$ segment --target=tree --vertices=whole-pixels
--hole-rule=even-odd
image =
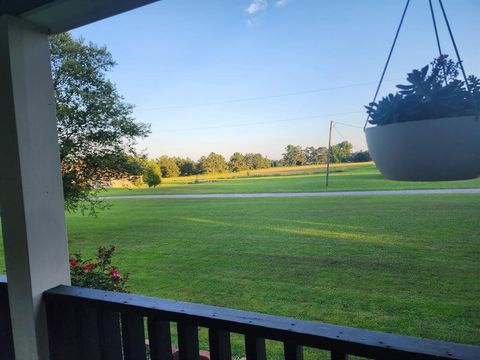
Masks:
[[[365,151],[360,151],[356,152],[351,155],[351,162],[367,162],[372,160],[370,155],[368,151],[367,150]]]
[[[197,172],[197,170],[195,162],[189,158],[187,158],[175,157],[174,159],[180,171],[180,176],[184,176],[195,175]]]
[[[230,170],[234,172],[238,172],[243,170],[247,170],[249,168],[245,160],[245,156],[239,152],[235,152],[231,157],[228,165]]]
[[[283,166],[283,160],[270,160],[271,166],[272,167],[279,167]]]
[[[150,187],[155,187],[161,183],[161,170],[156,161],[150,160],[145,164],[144,169],[144,182]]]
[[[132,116],[133,106],[123,101],[114,84],[107,79],[106,75],[116,64],[105,47],[99,47],[92,43],[86,44],[82,39],[74,40],[68,32],[51,37],[50,44],[52,73],[56,106],[61,165],[66,209],[70,211],[89,210],[91,214],[103,206],[97,196],[98,192],[112,180],[132,175],[132,167],[128,164],[135,153],[134,146],[138,139],[146,137],[150,133],[149,125],[137,122]]]
[[[225,172],[228,168],[227,164],[224,157],[222,155],[211,152],[207,157],[203,156],[199,159],[198,166],[201,173],[218,173]]]
[[[245,155],[245,161],[249,169],[262,169],[271,167],[271,161],[266,158],[259,153],[248,153],[246,154]]]
[[[161,171],[162,177],[167,178],[172,177],[176,177],[180,175],[180,170],[174,158],[169,157],[165,155],[164,155],[157,159],[157,163],[159,166]]]
[[[284,165],[289,166],[294,166],[303,165],[307,162],[307,158],[305,153],[301,146],[289,145],[285,148],[285,152],[283,155],[283,161]]]
[[[326,163],[328,150],[326,147],[322,147],[316,148],[312,146],[305,148],[305,152],[307,159],[307,164],[319,164]]]
[[[346,141],[342,142],[332,146],[331,149],[331,159],[332,163],[335,163],[346,162],[350,161],[353,146],[350,142]]]

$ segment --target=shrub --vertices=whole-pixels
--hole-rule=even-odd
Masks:
[[[160,168],[156,162],[152,160],[148,161],[145,165],[143,177],[144,182],[147,183],[148,187],[155,187],[160,184],[161,184],[161,172]]]
[[[114,245],[109,247],[99,247],[97,253],[96,259],[86,259],[82,257],[81,253],[76,253],[70,257],[70,272],[72,285],[82,287],[98,289],[119,292],[128,292],[127,289],[126,284],[128,280],[128,274],[122,275],[118,272],[117,268],[112,265],[112,259],[115,249]]]

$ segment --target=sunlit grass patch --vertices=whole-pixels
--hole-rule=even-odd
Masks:
[[[262,173],[258,173],[254,176],[247,176],[243,174],[209,174],[192,177],[164,179],[161,185],[155,188],[119,189],[110,189],[104,193],[106,196],[121,195],[168,194],[233,193],[302,192],[335,191],[391,190],[396,189],[424,189],[447,188],[480,188],[480,179],[449,182],[403,182],[386,180],[370,162],[366,164],[337,164],[332,169],[328,189],[325,185],[325,167],[300,167],[295,171],[280,172],[276,173],[269,169]]]
[[[478,219],[480,212],[480,194],[466,195],[426,195],[395,197],[232,199],[160,200],[116,200],[110,210],[102,212],[95,218],[67,215],[70,251],[81,250],[86,257],[100,245],[116,244],[118,269],[130,273],[130,291],[141,294],[293,317],[436,339],[480,344],[479,272],[480,238]],[[238,342],[234,348],[241,352],[243,344]]]

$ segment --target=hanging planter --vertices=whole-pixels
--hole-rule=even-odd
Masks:
[[[388,179],[406,181],[440,181],[470,179],[480,177],[480,122],[479,118],[480,100],[480,79],[474,76],[466,76],[441,0],[439,1],[457,56],[458,62],[454,62],[441,52],[431,0],[430,7],[434,24],[440,56],[431,63],[431,67],[427,65],[420,70],[413,70],[407,77],[408,85],[397,85],[399,91],[382,98],[379,102],[375,102],[401,27],[409,2],[406,6],[376,92],[373,102],[366,106],[368,115],[365,131],[368,149],[380,172]],[[463,75],[463,82],[459,78],[459,74]],[[367,123],[375,126],[367,128]]]
[[[466,116],[462,117],[454,117],[398,123],[367,128],[365,132],[369,151],[378,168],[387,179],[406,181],[438,181],[471,179],[480,176],[480,121],[474,116]]]
[[[480,104],[480,80],[473,76],[468,77],[468,86],[457,78],[459,72],[457,64],[444,55],[432,62],[432,70],[428,74],[428,66],[410,73],[407,78],[409,85],[397,85],[400,90],[397,94],[390,94],[377,103],[371,103],[367,108],[369,116],[369,123],[377,126],[364,129],[369,151],[378,168],[385,177],[392,180],[413,181],[438,181],[470,179],[480,176],[480,121],[477,114],[477,108]]]

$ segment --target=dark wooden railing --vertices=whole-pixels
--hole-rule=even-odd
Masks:
[[[171,322],[176,324],[180,360],[199,360],[199,327],[208,329],[209,352],[212,360],[232,360],[230,333],[242,334],[245,339],[245,352],[248,360],[267,359],[265,339],[283,342],[285,360],[303,360],[303,348],[308,347],[330,351],[332,359],[347,359],[349,354],[371,359],[480,359],[480,347],[390,334],[301,320],[176,301],[67,286],[60,286],[45,292],[44,297],[46,302],[52,360],[62,359],[139,359],[172,360]],[[5,295],[7,285],[0,282],[0,316],[5,316],[2,299]],[[0,331],[8,319],[0,319]],[[149,341],[148,352],[145,343],[147,337]]]
[[[348,354],[370,358],[390,359],[480,359],[480,347],[414,338],[288,318],[189,303],[165,300],[148,297],[72,287],[61,286],[45,292],[53,359],[73,359],[72,350],[77,349],[81,359],[119,359],[123,348],[124,359],[146,359],[144,320],[146,317],[152,359],[171,359],[171,345],[170,322],[176,322],[180,360],[199,360],[198,326],[209,329],[209,338],[211,359],[231,360],[230,333],[237,333],[245,335],[245,352],[248,360],[260,360],[266,358],[265,338],[283,342],[286,360],[302,360],[302,346],[330,350],[332,359],[346,359]]]
[[[10,314],[8,298],[8,292],[6,278],[4,275],[0,275],[0,360],[14,360],[14,355],[12,334]]]

